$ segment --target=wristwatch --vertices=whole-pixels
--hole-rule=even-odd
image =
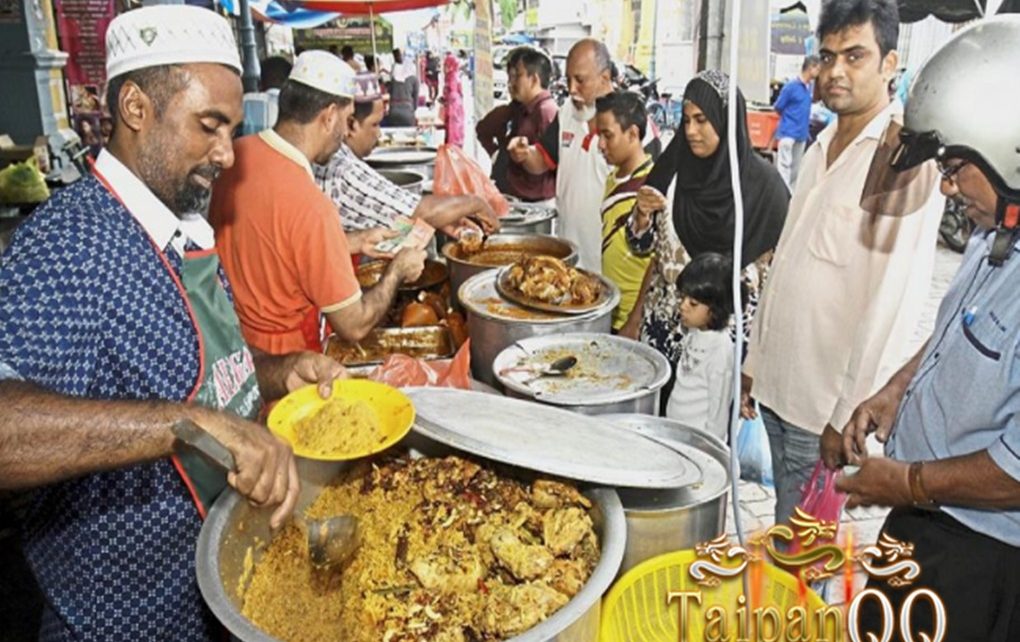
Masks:
[[[924,462],[917,461],[910,464],[908,472],[908,477],[911,495],[914,506],[920,508],[933,508],[937,506],[937,503],[929,497],[923,483],[922,477],[922,473]]]

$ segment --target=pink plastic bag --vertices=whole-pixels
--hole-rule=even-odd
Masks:
[[[438,196],[478,195],[488,203],[498,217],[505,216],[509,211],[509,203],[492,181],[482,170],[461,148],[443,144],[438,150],[434,170],[433,193]]]
[[[847,499],[846,495],[836,490],[835,482],[838,471],[828,469],[821,460],[818,460],[808,484],[804,487],[802,496],[798,505],[803,512],[821,521],[838,523],[843,508]]]
[[[470,389],[470,340],[467,340],[461,347],[452,359],[446,360],[427,361],[414,358],[404,354],[392,354],[379,366],[369,374],[369,379],[395,387],[412,386],[442,387]]]

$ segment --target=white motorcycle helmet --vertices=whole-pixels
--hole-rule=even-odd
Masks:
[[[893,158],[893,169],[904,171],[930,159],[960,158],[969,161],[981,169],[1000,196],[997,219],[1005,228],[1015,228],[1020,222],[1020,76],[1020,14],[992,16],[958,33],[923,64],[909,88],[904,115],[904,127],[900,134],[901,143]]]

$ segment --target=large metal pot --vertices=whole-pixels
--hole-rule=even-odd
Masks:
[[[274,642],[275,638],[270,637],[242,615],[241,584],[245,574],[247,556],[253,554],[256,565],[265,543],[273,539],[268,524],[271,511],[252,507],[231,489],[219,498],[210,511],[199,536],[197,554],[197,578],[202,595],[212,611],[233,636],[244,642]],[[614,489],[591,488],[583,491],[593,502],[593,521],[601,542],[601,559],[585,586],[569,603],[546,620],[507,642],[589,642],[598,638],[601,598],[616,577],[625,546],[626,530],[622,506]],[[303,484],[297,508],[302,510],[315,500],[321,489],[352,463],[317,462],[299,459],[299,473]],[[433,456],[443,456],[452,450],[413,433],[400,444]],[[532,475],[526,471],[518,471],[526,478]]]
[[[658,414],[660,391],[670,377],[671,369],[669,361],[655,349],[647,345],[627,338],[606,334],[570,333],[519,340],[501,352],[493,362],[492,369],[508,396],[532,400],[588,415],[598,415],[618,413]],[[534,378],[531,368],[540,368],[567,354],[577,358],[577,364],[563,377]]]
[[[510,199],[510,212],[501,219],[501,234],[542,234],[549,235],[553,234],[555,221],[558,215],[554,205],[542,203],[531,203]]]
[[[396,185],[401,187],[417,195],[421,195],[425,178],[422,174],[416,171],[389,169],[378,169],[378,173]]]
[[[377,148],[364,160],[368,165],[376,169],[399,170],[409,170],[420,174],[430,181],[433,177],[437,149],[429,147],[421,147],[407,148],[396,147],[392,148]]]
[[[651,491],[638,489],[618,489],[624,507],[628,532],[626,549],[620,575],[641,562],[667,552],[692,548],[725,532],[727,497],[730,484],[729,464],[730,450],[723,442],[714,436],[686,426],[669,419],[645,415],[619,414],[600,417],[625,429],[634,430],[665,445],[679,449],[701,469],[702,479],[699,483],[680,489]]]
[[[498,270],[492,269],[469,278],[458,290],[458,297],[467,312],[467,323],[471,344],[471,357],[472,371],[476,379],[496,386],[498,381],[493,372],[493,363],[500,352],[515,342],[532,337],[545,336],[560,336],[566,333],[579,332],[608,334],[611,330],[612,312],[619,301],[619,291],[614,286],[611,294],[601,307],[582,315],[566,315],[542,312],[529,309],[503,299],[496,290],[495,281]]]
[[[571,241],[541,234],[501,234],[488,237],[485,242],[485,251],[518,250],[522,253],[553,256],[562,260],[569,266],[575,266],[578,260],[577,246]],[[499,264],[478,262],[478,255],[464,256],[460,253],[458,244],[452,241],[444,244],[440,251],[446,260],[449,269],[452,292],[459,293],[461,286],[471,277],[516,260],[516,256],[507,259]]]

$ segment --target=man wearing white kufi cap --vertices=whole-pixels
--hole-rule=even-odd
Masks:
[[[279,95],[279,118],[274,128],[236,141],[236,162],[217,184],[209,211],[224,267],[234,286],[235,302],[244,336],[250,345],[273,355],[301,349],[322,350],[321,321],[322,316],[340,337],[353,342],[362,338],[382,320],[394,300],[399,285],[419,278],[426,252],[405,247],[395,255],[376,285],[362,294],[354,269],[351,254],[377,255],[374,247],[395,233],[379,228],[345,234],[331,200],[320,191],[313,179],[312,164],[324,164],[338,151],[344,139],[356,92],[355,72],[339,58],[321,50],[301,53]]]
[[[272,399],[305,382],[328,384],[343,371],[333,360],[309,353],[282,358],[253,354],[243,341],[211,241],[212,232],[201,218],[183,216],[203,209],[217,174],[234,163],[231,134],[241,119],[240,63],[229,25],[212,11],[184,5],[135,9],[116,18],[107,31],[108,100],[115,127],[108,147],[99,154],[93,174],[57,193],[21,227],[0,263],[0,488],[36,489],[22,527],[25,554],[46,599],[40,638],[47,640],[209,640],[220,635],[199,594],[194,569],[196,540],[206,508],[228,483],[256,505],[276,507],[272,523],[279,525],[293,508],[299,487],[291,449],[252,421],[261,408],[262,394]],[[190,422],[201,426],[230,450],[235,464],[229,476],[187,449],[174,447],[174,429]]]

